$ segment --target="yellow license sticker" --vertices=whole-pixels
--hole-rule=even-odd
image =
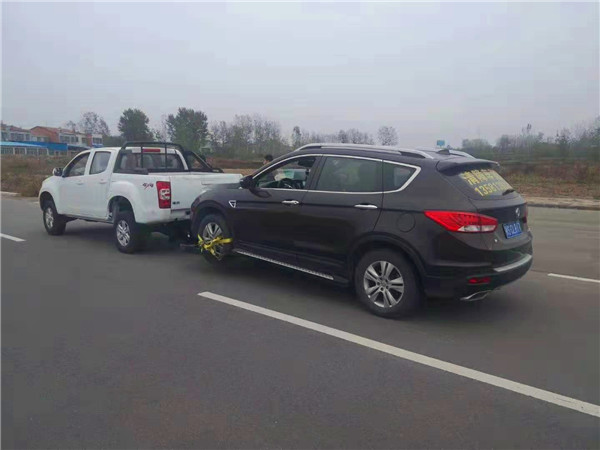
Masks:
[[[460,178],[466,182],[470,187],[482,197],[502,193],[511,187],[495,170],[489,169],[481,169],[477,170],[473,170],[460,173]]]

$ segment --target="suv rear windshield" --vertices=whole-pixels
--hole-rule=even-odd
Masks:
[[[505,193],[514,191],[510,184],[499,175],[495,170],[486,168],[465,170],[449,176],[463,191],[473,198],[495,198],[502,197]]]

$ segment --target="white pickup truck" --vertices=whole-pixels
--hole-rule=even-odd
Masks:
[[[50,235],[62,235],[68,222],[76,219],[113,224],[115,243],[119,250],[126,253],[133,253],[141,248],[147,235],[153,231],[163,232],[173,237],[185,235],[189,232],[190,206],[197,196],[214,184],[235,183],[241,178],[241,174],[223,174],[222,170],[213,168],[200,157],[176,144],[161,142],[130,142],[119,148],[98,148],[81,152],[63,168],[54,169],[53,176],[44,180],[39,195],[39,202],[43,212],[43,224]]]

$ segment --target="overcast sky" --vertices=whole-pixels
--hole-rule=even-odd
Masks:
[[[235,114],[258,113],[279,121],[287,137],[295,124],[312,131],[327,132],[353,127],[375,134],[380,125],[394,125],[402,145],[434,145],[438,137],[458,146],[463,138],[483,137],[493,141],[503,133],[516,133],[529,122],[535,130],[554,135],[557,129],[593,119],[599,113],[599,8],[597,3],[572,4],[511,3],[507,4],[461,3],[298,4],[268,3],[244,4],[80,3],[2,3],[2,121],[27,128],[37,125],[59,126],[70,120],[78,121],[84,111],[94,111],[104,117],[115,135],[121,110],[136,106],[147,113],[155,127],[163,114],[174,113],[179,105],[203,110],[211,121],[232,119]]]

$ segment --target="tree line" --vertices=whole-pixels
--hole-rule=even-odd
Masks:
[[[176,113],[162,116],[159,128],[151,128],[148,116],[141,109],[129,108],[123,111],[118,123],[118,134],[112,135],[104,119],[94,112],[85,112],[77,123],[70,121],[65,126],[81,132],[102,134],[105,146],[120,146],[124,141],[147,140],[167,140],[179,143],[187,149],[201,153],[210,153],[225,158],[257,159],[266,153],[278,156],[309,143],[341,143],[399,145],[398,133],[393,126],[381,126],[375,136],[355,128],[343,129],[335,133],[319,133],[295,126],[288,137],[284,134],[279,123],[259,114],[235,115],[232,121],[220,121],[209,124],[207,115],[203,111],[180,107]],[[493,145],[483,138],[464,139],[460,148],[477,157],[492,159],[533,159],[545,157],[568,157],[600,159],[600,116],[590,123],[577,126],[573,130],[565,129],[558,131],[555,136],[546,136],[542,133],[534,132],[532,124],[528,124],[517,134],[503,134]]]
[[[520,133],[514,134],[504,134],[497,139],[495,145],[490,144],[487,140],[479,138],[475,139],[463,139],[462,144],[462,150],[480,158],[498,160],[518,159],[534,160],[542,158],[583,158],[600,161],[600,116],[588,123],[582,123],[572,129],[565,128],[556,132],[555,136],[546,136],[541,132],[535,132],[532,125],[528,124],[522,128]]]

